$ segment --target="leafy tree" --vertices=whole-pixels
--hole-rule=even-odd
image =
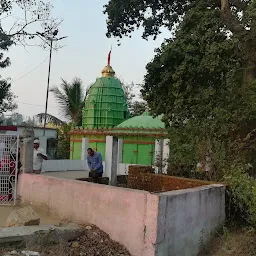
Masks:
[[[108,14],[107,26],[108,30],[107,35],[108,37],[112,36],[119,37],[130,35],[137,27],[144,26],[143,38],[150,36],[156,37],[160,32],[161,27],[165,27],[174,32],[181,28],[180,24],[182,20],[186,19],[189,25],[197,22],[200,27],[202,24],[207,27],[208,18],[206,13],[213,13],[217,15],[213,17],[220,25],[219,30],[229,31],[233,38],[237,38],[238,47],[243,69],[243,82],[244,86],[251,84],[255,77],[255,65],[256,60],[255,56],[256,30],[256,23],[255,19],[256,13],[256,6],[255,1],[249,1],[237,0],[233,1],[225,0],[190,0],[192,1],[183,0],[179,1],[175,0],[147,0],[143,1],[137,0],[129,0],[124,3],[120,0],[110,0],[105,7],[104,13]],[[201,18],[194,10],[200,11],[204,15]],[[192,14],[196,20],[191,19]],[[193,34],[189,31],[188,35]]]
[[[31,118],[30,115],[26,120],[21,123],[22,126],[29,127],[37,127],[38,125],[34,117]]]
[[[11,1],[7,0],[3,0],[0,4],[0,14],[1,20],[5,21],[1,23],[0,30],[3,38],[7,43],[10,39],[14,43],[20,44],[24,46],[27,46],[32,44],[30,41],[39,37],[41,39],[39,45],[41,45],[42,41],[47,43],[46,41],[47,35],[52,34],[57,28],[61,21],[52,17],[51,12],[53,7],[50,0],[43,0],[39,1],[31,0],[17,0]],[[38,27],[41,31],[37,32],[35,29]],[[37,41],[33,41],[33,44],[39,43]]]
[[[20,114],[18,113],[15,113],[11,114],[11,115],[7,117],[3,116],[2,119],[2,123],[5,123],[7,125],[21,125],[23,121],[23,116]]]
[[[70,83],[62,79],[62,82],[60,86],[60,89],[56,86],[51,89],[51,91],[53,94],[56,100],[59,105],[60,110],[63,116],[73,123],[76,126],[81,126],[82,122],[82,109],[84,105],[84,102],[85,96],[83,87],[81,79],[76,78]]]
[[[11,84],[9,80],[7,79],[0,79],[0,114],[3,114],[4,112],[11,111],[17,107],[17,105],[13,102],[15,97],[11,91]],[[4,33],[0,26],[0,50],[3,51],[7,51],[9,48],[13,43],[12,39]],[[5,68],[9,66],[10,64],[10,60],[7,56],[6,59],[1,51],[0,56],[0,68]]]
[[[161,1],[128,1],[124,4],[119,0],[111,0],[105,7],[105,11],[108,15],[108,36],[118,36],[129,35],[134,29],[140,26],[144,27],[143,37],[146,38],[151,35],[156,36],[160,33],[160,29],[163,25],[174,32],[173,38],[165,41],[160,49],[156,50],[156,55],[153,61],[147,65],[147,73],[145,77],[145,84],[142,89],[143,97],[148,103],[152,113],[158,115],[164,113],[164,120],[174,134],[187,134],[190,139],[186,144],[176,143],[183,146],[190,145],[192,151],[199,146],[207,151],[212,152],[215,146],[216,153],[220,143],[225,145],[225,152],[240,148],[244,153],[249,141],[244,142],[248,136],[252,137],[256,127],[254,119],[255,115],[255,66],[254,46],[256,42],[255,35],[255,1],[233,1],[223,0],[219,1],[207,0],[177,1],[173,0]]]
[[[11,111],[17,108],[17,106],[14,102],[15,97],[13,93],[11,91],[11,85],[9,82],[9,80],[1,79],[0,82],[0,114],[2,114],[8,111]]]
[[[136,90],[134,90],[138,88],[132,83],[130,84],[126,84],[123,82],[121,82],[122,85],[126,96],[127,102],[128,107],[130,114],[131,117],[136,116],[138,116],[142,114],[146,111],[147,107],[147,103],[143,100],[141,95],[136,95]],[[138,100],[136,100],[136,96],[137,96]]]
[[[129,107],[130,115],[132,117],[142,115],[147,109],[147,103],[143,100],[136,100],[134,101],[133,101]]]
[[[70,124],[62,124],[58,129],[58,141],[57,145],[56,158],[59,159],[69,159],[70,157],[70,137],[69,133],[72,127],[72,123],[68,123]]]
[[[37,2],[33,0],[22,0],[24,1],[16,0],[12,1],[4,0],[0,2],[0,17],[1,21],[0,28],[0,68],[7,68],[10,64],[10,58],[4,58],[2,51],[7,51],[13,44],[20,44],[24,46],[30,45],[29,40],[39,37],[45,43],[47,43],[47,35],[52,33],[59,25],[59,20],[51,18],[51,12],[52,6],[48,0],[44,0]],[[11,90],[11,82],[7,79],[0,79],[0,114],[5,112],[14,110],[17,106],[14,102],[15,97]],[[41,34],[34,30],[36,24],[41,25],[42,29]],[[43,43],[40,39],[40,45]],[[37,42],[33,42],[35,45]],[[19,16],[20,13],[22,17]]]
[[[255,56],[256,34],[256,2],[252,0],[245,1],[241,0],[193,0],[189,1],[183,0],[144,0],[129,0],[124,2],[120,0],[110,0],[105,7],[105,11],[108,15],[107,25],[108,29],[107,36],[120,37],[130,35],[136,28],[143,27],[144,31],[142,37],[147,38],[151,36],[155,37],[160,33],[162,26],[172,31],[172,38],[165,41],[161,47],[157,49],[155,58],[147,65],[147,72],[142,92],[149,105],[151,112],[155,115],[164,114],[164,120],[169,128],[170,144],[170,170],[172,174],[185,175],[191,175],[191,169],[200,160],[206,161],[206,156],[211,159],[209,176],[204,178],[220,180],[224,178],[230,186],[229,194],[237,203],[236,210],[241,207],[246,210],[246,220],[255,225],[256,221],[256,205],[253,199],[256,185],[255,180],[249,177],[245,167],[248,162],[256,166],[255,158],[256,148],[256,80],[256,60]],[[176,170],[182,171],[177,174]]]

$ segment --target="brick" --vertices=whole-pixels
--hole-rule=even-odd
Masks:
[[[163,192],[175,190],[185,189],[192,188],[212,184],[211,182],[207,182],[199,180],[189,179],[171,176],[156,174],[152,174],[151,170],[153,169],[149,166],[139,166],[133,165],[135,166],[129,166],[128,181],[128,187],[134,189],[145,190],[151,192]]]

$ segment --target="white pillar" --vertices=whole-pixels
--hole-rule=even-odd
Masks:
[[[163,173],[167,173],[168,165],[168,161],[170,152],[170,148],[169,144],[170,140],[168,139],[164,139],[163,142],[163,171],[162,169]]]
[[[22,136],[23,138],[20,151],[21,155],[21,158],[20,158],[22,166],[22,171],[25,173],[32,173],[33,171],[33,161],[34,143],[34,131],[32,130],[27,130],[27,129],[22,131]]]
[[[158,173],[161,173],[162,171],[163,152],[163,139],[156,139],[155,142],[155,151],[154,160],[154,164],[156,167]]]
[[[109,184],[112,185],[116,185],[117,181],[117,176],[118,158],[118,140],[116,137],[110,136],[106,136],[106,142],[105,169],[106,177],[110,178],[109,179]]]
[[[86,161],[87,159],[87,150],[89,146],[89,139],[87,138],[82,138],[82,145],[81,156],[81,160],[82,160]]]
[[[118,139],[118,158],[117,156],[118,163],[122,163],[122,159],[123,149],[123,139]]]

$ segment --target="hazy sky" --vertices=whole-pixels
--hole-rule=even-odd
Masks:
[[[154,49],[160,45],[164,37],[168,37],[168,34],[163,34],[155,41],[152,40],[146,41],[141,38],[141,32],[138,31],[133,34],[131,39],[127,38],[121,40],[121,46],[117,47],[117,39],[109,39],[105,37],[106,29],[106,16],[102,14],[103,6],[109,0],[75,0],[71,1],[65,0],[54,0],[54,15],[64,19],[59,30],[59,36],[67,36],[69,37],[61,42],[67,46],[53,53],[52,61],[51,86],[60,84],[60,78],[70,81],[75,77],[81,78],[85,87],[94,82],[97,77],[101,76],[101,71],[106,64],[107,60],[107,55],[112,44],[112,53],[111,64],[115,71],[117,76],[121,78],[128,83],[133,82],[138,84],[142,83],[145,72],[145,65],[154,57]],[[7,54],[11,59],[12,65],[1,73],[4,78],[11,77],[14,81],[19,80],[12,84],[12,90],[17,96],[18,112],[26,116],[31,116],[44,111],[47,81],[48,63],[48,59],[44,61],[50,53],[38,47],[29,47],[25,49],[19,46],[13,46]],[[54,101],[54,98],[50,94],[48,113],[55,115],[61,118],[61,113]],[[42,63],[38,68],[23,78],[19,79],[39,65]]]

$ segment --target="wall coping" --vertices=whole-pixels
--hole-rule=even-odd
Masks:
[[[140,190],[128,188],[119,187],[115,186],[100,184],[85,181],[81,181],[73,179],[58,178],[58,177],[47,176],[37,175],[39,179],[45,179],[58,181],[62,181],[68,183],[72,183],[81,184],[89,186],[96,186],[100,188],[113,189],[125,191],[129,191],[134,193],[138,193],[146,195],[153,195],[155,194],[144,190]],[[26,178],[26,176],[33,176],[37,174],[25,173],[20,174]],[[156,193],[155,195],[157,195]]]
[[[154,193],[160,196],[174,196],[183,194],[188,193],[198,192],[204,190],[215,188],[223,188],[227,187],[223,184],[212,184],[208,185],[200,186],[197,187],[185,189],[176,190],[163,192],[158,193]]]
[[[140,190],[136,189],[119,187],[115,186],[100,184],[84,181],[77,180],[73,179],[59,178],[58,177],[46,176],[38,175],[40,179],[45,179],[63,181],[69,183],[83,184],[89,186],[97,186],[103,188],[115,189],[119,190],[128,191],[135,193],[139,193],[147,195],[166,196],[174,196],[187,193],[196,192],[203,190],[214,188],[226,187],[226,185],[222,184],[216,184],[204,185],[192,188],[182,189],[157,193],[158,192],[151,192],[144,190]],[[20,174],[26,177],[27,176],[33,176],[36,174],[24,173]],[[172,177],[176,177],[174,176],[169,176]]]

